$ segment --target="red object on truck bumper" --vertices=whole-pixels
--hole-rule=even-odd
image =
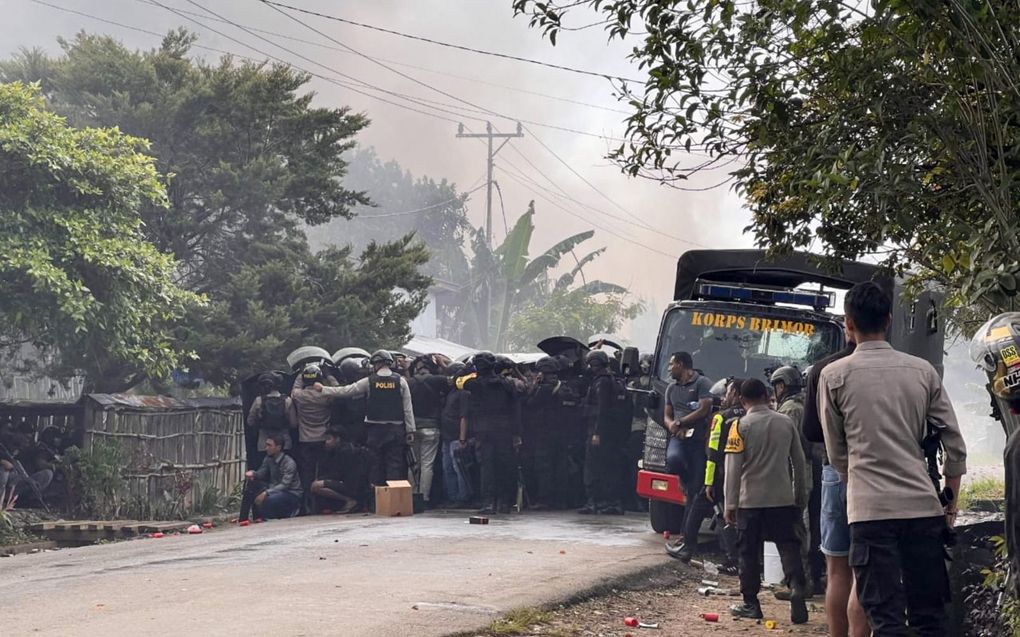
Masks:
[[[637,479],[637,494],[642,497],[650,499],[669,502],[683,506],[686,502],[681,486],[679,476],[672,474],[640,470]]]

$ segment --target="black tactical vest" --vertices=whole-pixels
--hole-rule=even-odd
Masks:
[[[395,374],[384,376],[373,374],[368,378],[369,385],[367,405],[366,422],[404,422],[403,401],[401,391],[401,377]]]

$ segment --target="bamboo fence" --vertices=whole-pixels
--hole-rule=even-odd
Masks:
[[[86,397],[84,412],[84,448],[89,449],[100,440],[117,442],[127,461],[122,474],[127,483],[125,498],[134,510],[155,516],[184,515],[195,512],[208,503],[203,501],[207,494],[223,499],[242,481],[245,468],[245,445],[242,414],[239,402],[215,399],[186,401],[157,397],[94,394]]]

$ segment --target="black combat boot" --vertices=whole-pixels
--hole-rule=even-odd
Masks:
[[[482,515],[492,515],[497,513],[497,506],[496,499],[492,499],[492,500],[488,502],[478,510],[478,513]]]
[[[588,515],[592,515],[597,513],[597,509],[593,500],[588,500],[586,504],[581,508],[577,510],[577,514]]]
[[[791,623],[796,624],[802,624],[807,622],[809,618],[805,598],[805,589],[803,583],[795,583],[791,588],[790,602],[791,606]]]
[[[743,604],[731,606],[730,610],[732,615],[737,618],[754,619],[763,619],[763,614],[760,605],[756,600],[752,603],[744,602]]]

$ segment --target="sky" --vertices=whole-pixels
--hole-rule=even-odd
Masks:
[[[496,157],[493,228],[496,243],[505,235],[502,209],[510,227],[533,199],[536,203],[534,254],[575,233],[591,229],[597,233],[589,245],[609,248],[587,274],[626,286],[648,305],[661,308],[671,299],[676,258],[687,248],[753,247],[751,237],[741,234],[749,219],[737,195],[724,186],[704,192],[685,192],[625,174],[605,157],[614,143],[605,139],[623,136],[626,105],[615,102],[612,85],[605,79],[433,45],[306,14],[292,13],[304,26],[256,0],[157,0],[162,4],[201,21],[205,27],[144,0],[43,0],[48,4],[159,33],[182,25],[198,33],[200,45],[262,60],[272,55],[310,72],[359,88],[361,94],[320,77],[310,82],[320,105],[345,106],[367,114],[372,123],[359,137],[359,144],[375,147],[381,159],[394,159],[417,176],[449,179],[464,191],[484,182],[486,149],[480,140],[456,137],[459,122],[469,131],[483,131],[486,119],[500,132],[514,132],[517,120],[526,120],[524,138],[512,140]],[[627,57],[633,42],[609,42],[601,26],[562,33],[554,48],[522,17],[514,17],[510,0],[283,0],[293,6],[444,42],[624,77],[643,77]],[[146,49],[158,46],[160,38],[25,0],[0,0],[0,54],[7,56],[26,46],[58,52],[57,37],[69,38],[81,30],[110,34],[130,47]],[[485,188],[473,192],[468,206],[471,222],[481,227],[485,216]],[[725,180],[725,170],[696,176],[684,186],[701,189]],[[601,19],[587,9],[570,13],[564,26],[581,27]],[[258,37],[208,14],[209,10],[238,25],[308,41],[303,43],[256,31]],[[195,53],[212,61],[219,54],[197,49]],[[450,112],[428,111],[427,104]],[[704,158],[691,156],[691,166]],[[432,112],[431,117],[410,109]]]

